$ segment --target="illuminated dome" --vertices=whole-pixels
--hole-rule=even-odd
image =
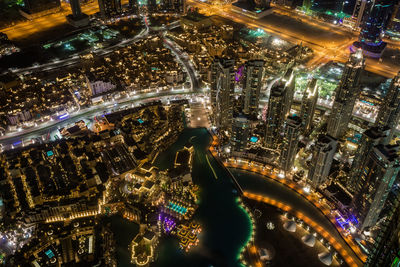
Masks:
[[[296,230],[296,223],[293,221],[289,221],[285,222],[283,226],[285,229],[286,230],[290,232],[295,232]]]
[[[321,262],[328,266],[330,266],[332,263],[332,254],[327,252],[323,252],[323,253],[318,254],[318,256]]]
[[[302,237],[302,241],[308,246],[310,247],[314,247],[316,239],[314,235],[310,234],[306,235]]]

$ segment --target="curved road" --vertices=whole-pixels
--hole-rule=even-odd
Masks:
[[[157,30],[151,29],[148,26],[146,22],[146,17],[143,18],[146,28],[144,29],[135,36],[129,39],[125,39],[114,45],[101,49],[93,51],[96,56],[101,56],[106,55],[110,53],[119,48],[121,48],[136,42],[145,38],[150,35],[150,29],[154,32],[167,30],[175,28],[179,26],[179,21],[174,22],[167,26],[162,27]],[[19,69],[12,69],[11,71],[16,74],[31,72],[46,71],[52,70],[76,64],[80,62],[80,57],[78,56],[88,51],[85,50],[75,54],[68,58],[60,60],[55,60],[42,64]]]
[[[244,191],[268,197],[291,207],[295,210],[302,213],[319,225],[335,239],[347,252],[355,262],[357,266],[362,266],[362,262],[353,251],[338,232],[335,226],[326,218],[324,214],[303,197],[288,187],[274,180],[251,172],[233,168],[231,171],[243,189]]]
[[[13,143],[18,142],[24,139],[28,140],[39,137],[48,133],[55,131],[60,128],[71,124],[84,118],[89,118],[111,109],[109,106],[115,104],[114,103],[103,103],[102,105],[94,106],[81,110],[73,115],[72,113],[68,119],[57,121],[44,123],[38,126],[23,130],[19,132],[8,133],[4,136],[0,136],[0,151],[3,150],[11,149]],[[118,105],[128,104],[137,101],[157,97],[155,98],[172,96],[184,94],[191,94],[194,92],[199,92],[200,88],[199,81],[196,75],[196,72],[188,57],[182,54],[177,45],[177,44],[170,40],[164,39],[166,47],[170,49],[171,51],[186,70],[191,81],[191,90],[171,90],[167,92],[157,93],[155,92],[135,95],[127,99],[123,99],[117,102],[116,103]],[[111,52],[115,48],[119,48],[144,38],[148,36],[150,30],[147,23],[146,18],[144,18],[146,29],[136,36],[128,40],[125,40],[120,43],[108,48],[98,55],[101,55]],[[56,63],[50,63],[34,67],[32,70],[36,71],[43,70],[48,67],[55,68],[67,65],[76,64],[78,59],[70,58]],[[161,28],[159,31],[164,31],[179,26],[179,23],[173,22],[169,26]],[[22,72],[28,69],[20,70]],[[51,64],[57,64],[54,66]]]
[[[103,114],[103,112],[110,112],[113,110],[117,110],[135,102],[140,103],[140,101],[151,99],[155,99],[160,100],[160,98],[165,98],[194,93],[190,90],[186,89],[185,90],[179,89],[176,90],[160,93],[153,92],[134,96],[114,103],[110,102],[84,109],[77,114],[73,114],[67,119],[44,123],[38,127],[34,127],[18,132],[14,132],[0,137],[0,143],[5,151],[6,150],[11,149],[11,145],[22,140],[26,140],[28,141],[34,138],[37,138],[50,133],[56,131],[60,128],[70,125],[77,121],[84,119],[90,119],[96,116]]]

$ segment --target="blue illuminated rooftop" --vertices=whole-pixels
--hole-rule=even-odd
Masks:
[[[51,259],[52,258],[55,256],[52,250],[50,249],[45,252],[45,253],[48,257],[49,258]]]
[[[252,143],[256,143],[258,141],[258,137],[254,136],[253,135],[250,139],[250,140]]]

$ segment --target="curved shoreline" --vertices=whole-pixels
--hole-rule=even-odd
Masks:
[[[215,159],[225,167],[228,170],[233,182],[239,190],[240,189],[244,196],[247,197],[252,194],[248,192],[244,192],[234,176],[233,176],[229,170],[229,168],[233,168],[244,171],[248,171],[267,178],[279,183],[290,189],[305,199],[309,203],[319,211],[333,226],[342,240],[351,250],[355,257],[349,255],[345,250],[337,249],[340,253],[344,259],[351,257],[351,260],[346,260],[350,266],[362,266],[366,259],[366,257],[350,238],[345,238],[341,233],[334,223],[331,218],[327,216],[331,213],[327,210],[324,210],[321,204],[313,202],[311,195],[306,195],[303,189],[298,187],[298,185],[286,179],[279,179],[273,174],[268,174],[268,172],[255,167],[250,168],[245,165],[240,165],[229,161],[223,162],[219,159],[215,148],[218,144],[218,138],[209,131],[209,132],[212,137],[212,141],[208,149]],[[282,203],[282,207],[289,207]],[[334,238],[332,236],[332,240],[336,242]],[[273,203],[277,203],[275,199]],[[304,216],[304,215],[300,213],[300,216]]]
[[[361,254],[361,250],[355,245],[351,239],[343,236],[333,221],[327,216],[330,214],[329,211],[323,209],[322,205],[314,202],[311,196],[305,195],[302,189],[297,187],[294,183],[285,179],[280,179],[275,176],[267,175],[267,171],[262,171],[255,168],[250,169],[245,166],[241,166],[234,164],[229,163],[225,163],[227,166],[227,168],[232,168],[237,170],[258,176],[263,179],[267,179],[278,184],[285,186],[286,188],[300,196],[320,212],[323,217],[333,226],[342,240],[350,249],[354,253],[355,259],[353,259],[355,266],[362,266],[366,259],[366,255]],[[274,199],[258,194],[254,194],[250,192],[245,191],[244,194],[246,197],[251,196],[257,196],[257,200],[264,198],[268,199],[273,202],[268,204],[283,209],[280,207],[286,208],[290,208],[290,207]],[[291,212],[298,212],[295,210],[291,210]],[[281,206],[276,206],[278,204]]]
[[[241,248],[237,257],[238,261],[242,259],[242,255],[246,252],[245,251],[251,247],[251,243],[254,242],[255,233],[256,225],[254,221],[253,215],[251,213],[242,201],[243,194],[243,190],[238,182],[234,176],[221,160],[218,157],[214,148],[218,141],[216,136],[209,131],[207,131],[211,138],[207,149],[214,159],[220,166],[222,168],[227,171],[233,184],[237,191],[238,195],[237,199],[238,203],[238,207],[246,214],[249,220],[251,228],[249,236],[247,240]],[[246,262],[240,262],[244,265]]]

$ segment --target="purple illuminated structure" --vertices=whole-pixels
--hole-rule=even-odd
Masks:
[[[64,114],[59,116],[60,121],[61,120],[66,118],[70,115],[67,113]]]
[[[162,213],[160,213],[158,219],[161,223],[163,231],[168,234],[176,227],[176,223],[174,219],[173,218],[166,215]]]
[[[243,76],[244,66],[242,66],[244,65],[240,66],[235,74],[235,81],[238,82],[241,80]]]

